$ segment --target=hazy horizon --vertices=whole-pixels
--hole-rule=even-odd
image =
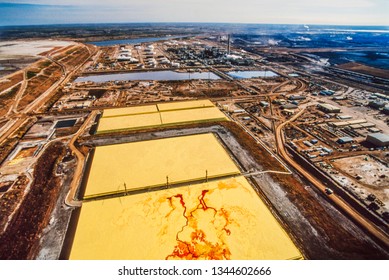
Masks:
[[[389,2],[385,0],[346,0],[341,2],[334,0],[317,1],[303,0],[288,1],[284,0],[243,0],[238,2],[230,0],[215,0],[211,2],[204,0],[151,0],[146,2],[131,0],[111,0],[109,4],[102,0],[59,0],[54,2],[47,0],[11,0],[0,2],[0,9],[2,13],[0,20],[0,26],[31,25],[76,24],[155,23],[233,23],[256,24],[299,24],[322,25],[359,26],[389,26]]]

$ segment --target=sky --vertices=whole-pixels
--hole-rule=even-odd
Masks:
[[[0,0],[0,26],[13,25],[84,23],[114,23],[137,22],[214,22],[237,23],[306,24],[363,25],[374,25],[389,26],[389,0],[4,0]]]

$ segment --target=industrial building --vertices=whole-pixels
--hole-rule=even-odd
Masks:
[[[381,130],[377,128],[373,127],[374,128],[368,128],[368,131],[372,133],[376,133],[381,132]]]
[[[345,100],[348,98],[345,96],[336,96],[331,99],[337,101]]]
[[[367,135],[366,141],[378,147],[382,147],[389,146],[389,136],[388,134],[380,133],[375,133]]]
[[[384,107],[385,107],[385,103],[383,102],[376,101],[373,101],[369,102],[368,106],[375,109],[380,109]]]
[[[308,141],[303,141],[303,142],[306,146],[311,147],[314,145]]]
[[[355,124],[349,126],[349,127],[355,130],[359,129],[372,128],[376,126],[375,124],[366,122],[367,123]]]
[[[373,96],[386,100],[389,100],[389,96],[384,94],[376,93],[375,92]]]
[[[305,100],[306,98],[305,96],[299,95],[292,95],[287,98],[290,100]]]
[[[350,137],[342,137],[338,139],[337,142],[337,143],[341,144],[345,144],[350,143],[354,141],[354,139]]]
[[[334,151],[332,149],[325,147],[324,146],[323,151],[329,154],[330,154]]]
[[[298,107],[297,105],[293,104],[284,104],[286,105],[282,105],[281,108],[281,109],[285,109],[290,110],[297,109]]]
[[[284,99],[274,99],[272,102],[273,104],[282,105],[286,104],[286,100]]]
[[[349,126],[355,125],[359,125],[367,123],[368,122],[364,119],[359,119],[357,120],[344,121],[338,122],[330,122],[329,125],[335,127],[339,128]]]
[[[352,118],[352,116],[346,115],[338,115],[337,118],[341,120],[353,119]]]
[[[327,113],[339,113],[341,112],[340,108],[337,107],[330,104],[319,104],[318,103],[317,108],[320,110]]]
[[[335,92],[331,90],[322,90],[321,92],[320,90],[320,95],[327,96],[332,96]]]
[[[288,115],[292,115],[296,112],[294,110],[290,109],[283,109],[282,112],[284,114],[290,116]]]

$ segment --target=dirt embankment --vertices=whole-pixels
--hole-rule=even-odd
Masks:
[[[11,137],[9,137],[3,141],[0,145],[0,163],[1,165],[4,161],[15,147],[16,147],[19,142],[36,121],[36,119],[35,118],[31,118],[21,126],[17,131],[13,133]]]
[[[21,85],[19,84],[6,91],[1,95],[0,96],[0,117],[2,117],[6,115],[12,105],[13,102],[15,102],[14,99],[21,87]]]
[[[23,95],[18,105],[18,110],[22,110],[59,80],[62,74],[61,69],[59,66],[49,61],[43,61],[37,67],[29,68],[27,72],[28,83]]]
[[[40,235],[43,229],[48,224],[52,210],[58,197],[61,188],[60,179],[55,174],[57,164],[65,154],[65,146],[61,143],[57,142],[50,145],[45,151],[38,161],[34,173],[34,181],[31,186],[30,190],[23,201],[18,211],[14,216],[7,229],[0,237],[0,259],[34,259],[39,242]]]
[[[87,59],[89,55],[88,48],[84,46],[73,46],[69,48],[67,48],[67,49],[55,54],[54,59],[66,67],[67,70],[71,70],[73,69],[82,63]]]
[[[15,86],[15,85],[23,80],[23,73],[17,73],[11,76],[6,79],[1,80],[0,85],[0,92],[4,91],[5,90],[10,88],[11,87]]]
[[[389,70],[380,69],[353,62],[348,63],[337,66],[342,69],[356,72],[369,75],[387,79],[389,79]]]
[[[24,193],[28,182],[28,178],[24,175],[17,177],[16,182],[9,182],[8,184],[10,187],[12,183],[12,188],[4,193],[0,198],[0,232],[3,232],[8,222],[9,217],[16,209],[23,198]]]
[[[172,95],[180,97],[213,98],[231,96],[235,92],[240,90],[239,86],[232,82],[225,81],[220,81],[196,82],[192,82],[188,85],[184,84],[180,81],[175,81],[163,82],[167,85],[172,86]]]
[[[63,70],[70,71],[74,69],[86,60],[89,55],[88,48],[83,46],[72,46],[69,50],[61,52],[53,58],[57,63],[44,58],[27,69],[27,75],[28,83],[26,88],[18,105],[18,110],[20,111],[26,108],[30,103],[52,87],[56,83],[60,80],[64,73]],[[61,92],[56,92],[60,94],[55,98],[59,98]]]

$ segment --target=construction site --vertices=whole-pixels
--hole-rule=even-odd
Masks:
[[[209,36],[191,36],[153,42],[104,46],[66,41],[24,42],[21,47],[25,52],[28,44],[29,64],[0,78],[0,259],[152,260],[195,259],[239,260],[364,259],[389,259],[389,142],[388,91],[368,89],[365,84],[343,82],[345,72],[315,76],[291,61],[305,59],[294,52],[256,48],[223,34],[217,38]]]

